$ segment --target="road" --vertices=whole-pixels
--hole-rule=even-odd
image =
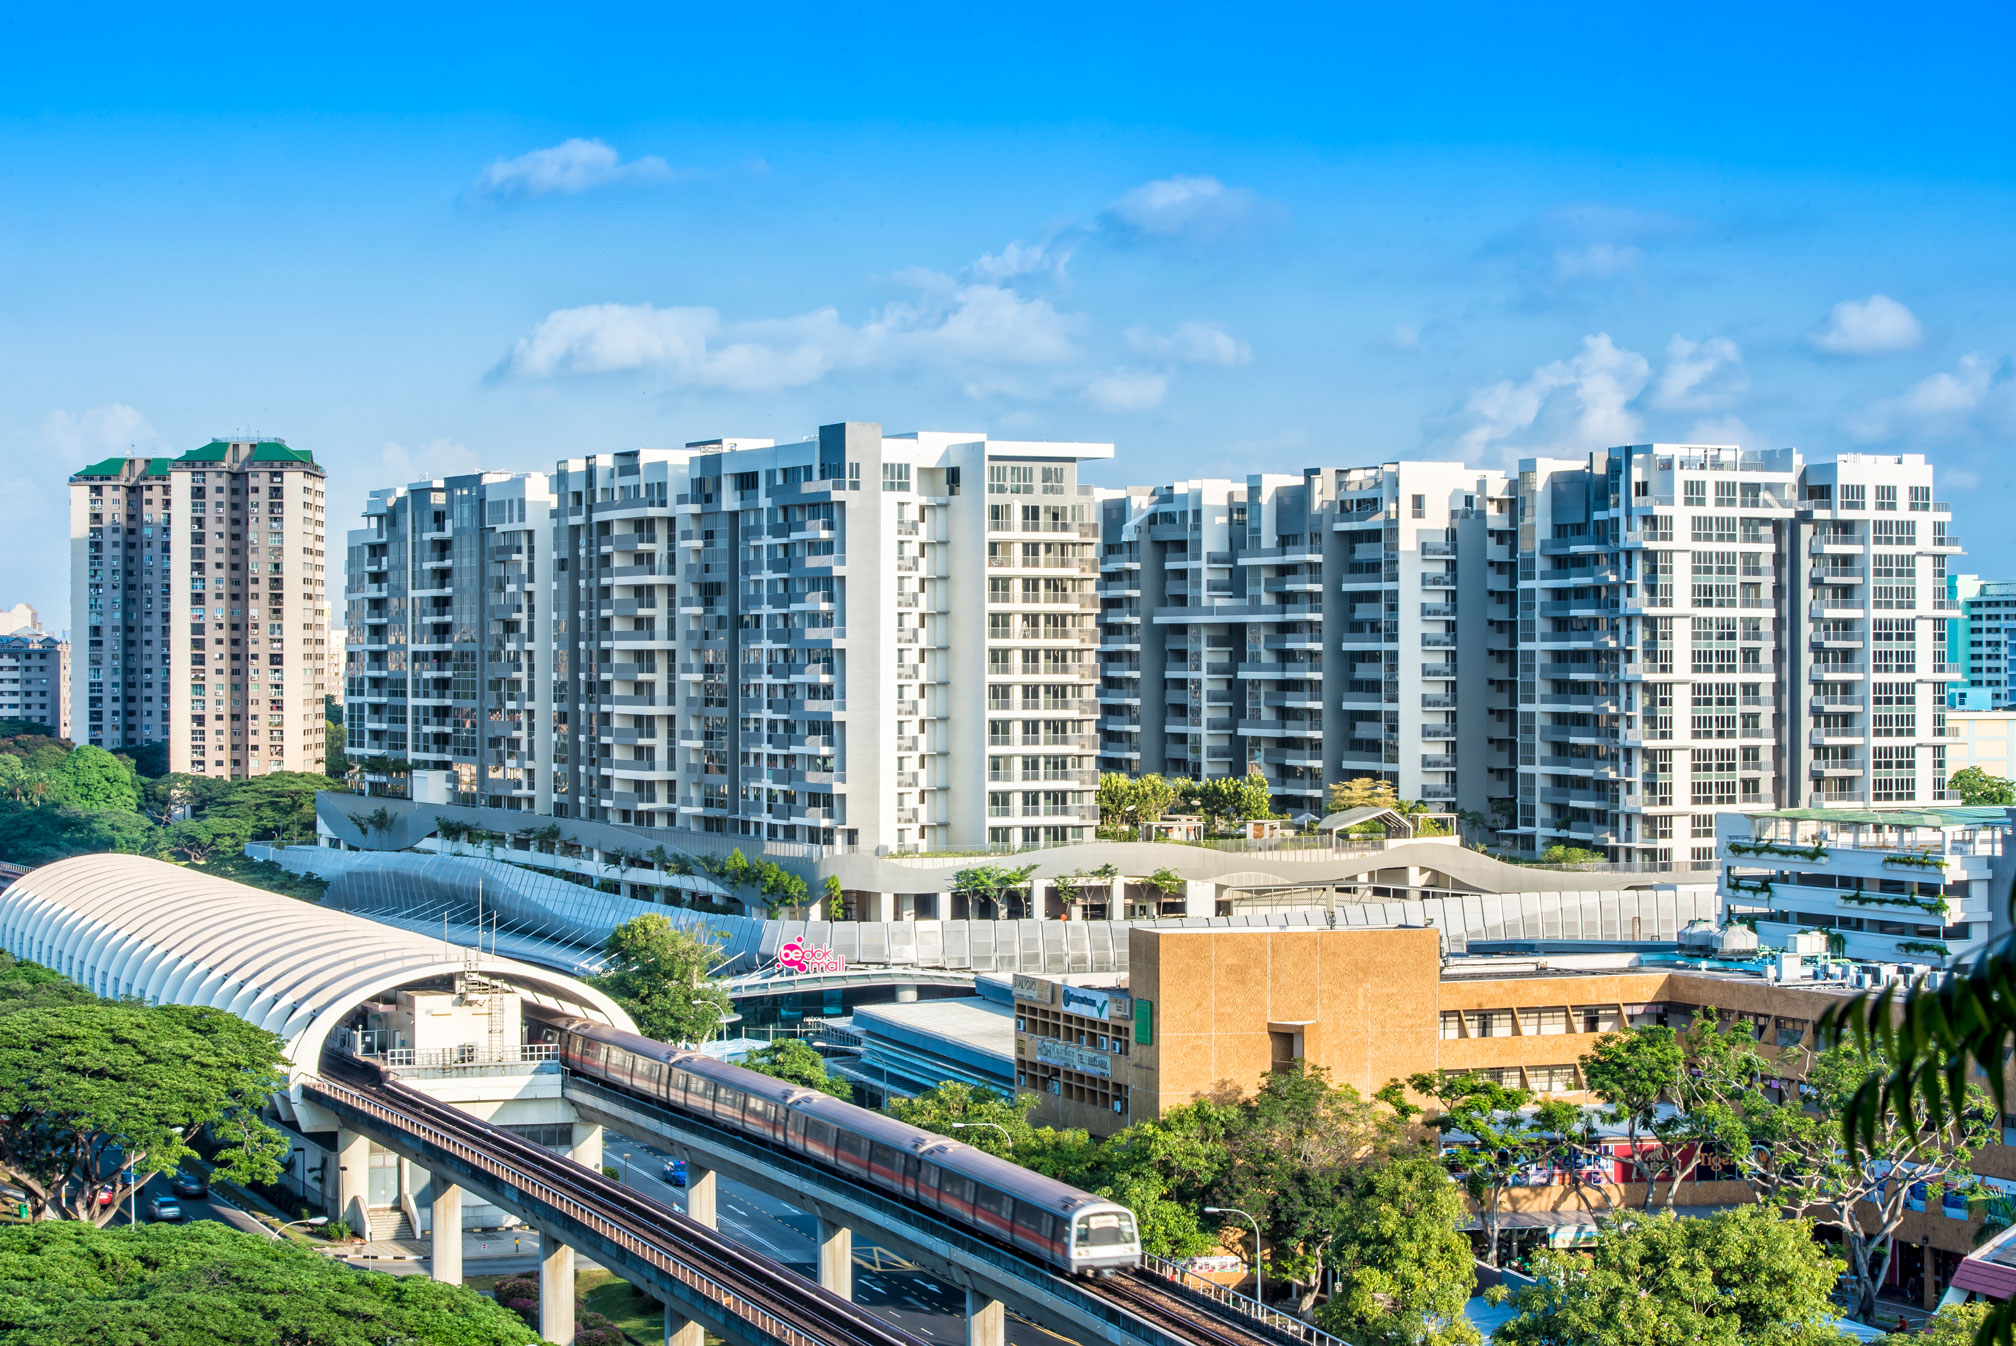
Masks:
[[[272,1237],[271,1233],[248,1213],[213,1198],[194,1199],[175,1197],[183,1213],[183,1222],[205,1219],[214,1220],[243,1231]],[[169,1174],[152,1176],[138,1195],[137,1206],[140,1224],[151,1222],[147,1212],[148,1201],[155,1196],[172,1196],[172,1178]],[[128,1212],[134,1209],[134,1203],[128,1200],[112,1222],[116,1225],[128,1223]]]
[[[966,1337],[964,1291],[945,1284],[857,1230],[854,1237],[854,1301],[929,1341],[963,1343]],[[816,1216],[717,1175],[717,1227],[734,1241],[810,1275],[817,1275]],[[643,1143],[604,1129],[604,1165],[616,1168],[623,1183],[684,1212],[686,1191],[663,1182],[660,1177],[668,1156]],[[1057,1346],[1074,1341],[1010,1311],[1006,1331],[1008,1346]]]

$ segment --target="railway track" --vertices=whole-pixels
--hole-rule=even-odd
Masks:
[[[1270,1332],[1201,1304],[1173,1289],[1148,1272],[1138,1271],[1101,1280],[1093,1286],[1094,1291],[1126,1307],[1129,1311],[1157,1323],[1170,1333],[1206,1346],[1281,1346],[1282,1339]]]
[[[311,1084],[331,1097],[440,1147],[514,1188],[552,1206],[705,1295],[729,1313],[759,1327],[789,1346],[928,1346],[922,1340],[774,1262],[743,1249],[710,1228],[630,1188],[430,1098],[380,1079],[370,1068],[333,1052],[324,1059],[324,1078]]]

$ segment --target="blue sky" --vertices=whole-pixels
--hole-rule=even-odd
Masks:
[[[558,456],[735,434],[790,438],[837,419],[1117,443],[1110,483],[1434,455],[1490,464],[1652,438],[1932,455],[1979,572],[2016,577],[2016,541],[1996,523],[2016,500],[2005,448],[2016,428],[2016,213],[2006,10],[1702,9],[1678,13],[1561,6],[1516,16],[1450,5],[1428,17],[1314,8],[1166,6],[951,12],[945,7],[692,9],[354,11],[340,22],[215,7],[196,20],[140,9],[0,16],[0,484],[15,533],[0,572],[0,605],[26,599],[67,620],[62,476],[108,452],[181,450],[236,429],[281,435],[330,466],[333,532],[348,527],[366,490],[431,471],[547,467]]]

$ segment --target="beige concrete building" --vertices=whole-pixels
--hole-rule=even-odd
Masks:
[[[1947,768],[1951,774],[1970,767],[1977,767],[1989,774],[2007,779],[2016,779],[2016,711],[1976,711],[1951,709],[1946,712],[1946,728],[1950,740],[1947,750]]]

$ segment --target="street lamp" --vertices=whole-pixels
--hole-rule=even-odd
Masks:
[[[955,1122],[950,1124],[952,1129],[990,1128],[1001,1132],[1004,1138],[1004,1144],[1006,1148],[1012,1149],[1012,1134],[1004,1125],[986,1122]]]
[[[1221,1208],[1208,1206],[1203,1208],[1205,1213],[1228,1214],[1241,1216],[1252,1224],[1255,1237],[1254,1264],[1255,1278],[1255,1300],[1264,1307],[1264,1286],[1262,1278],[1261,1239],[1260,1231],[1257,1221],[1251,1214],[1237,1208]]]
[[[268,1229],[269,1235],[276,1241],[280,1241],[280,1235],[277,1231],[299,1226],[320,1227],[329,1224],[329,1216],[317,1216],[306,1219],[280,1224],[276,1229]]]

